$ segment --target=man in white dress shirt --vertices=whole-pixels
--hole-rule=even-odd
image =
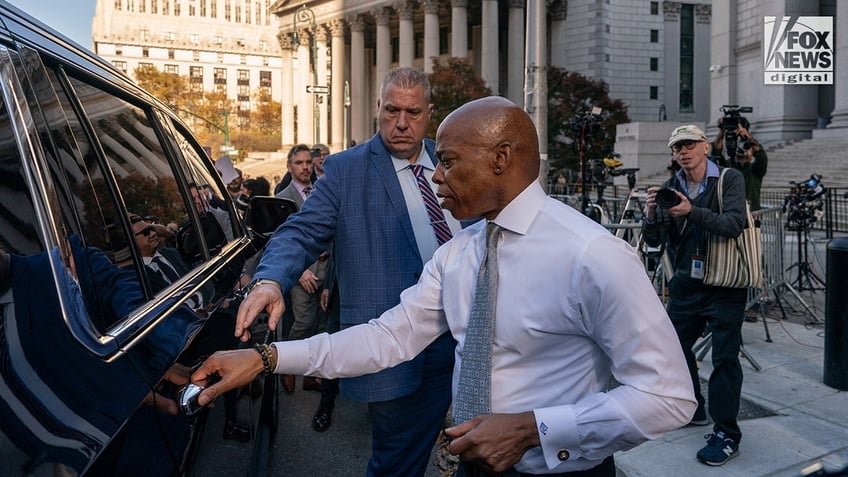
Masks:
[[[449,451],[462,459],[458,476],[504,476],[546,475],[615,476],[613,453],[630,448],[689,422],[696,406],[689,375],[671,323],[632,248],[572,208],[546,196],[538,181],[539,159],[538,138],[532,121],[523,110],[502,97],[489,97],[467,103],[448,116],[439,127],[435,145],[439,163],[433,177],[444,206],[459,220],[485,219],[457,233],[434,253],[417,284],[402,293],[400,304],[370,322],[331,335],[321,334],[306,340],[276,343],[271,349],[230,351],[213,355],[191,377],[198,383],[216,372],[222,380],[204,390],[199,402],[205,405],[226,389],[245,384],[264,370],[279,373],[313,374],[328,377],[355,376],[375,372],[412,358],[447,329],[457,341],[452,393],[456,399],[470,312],[473,305],[478,272],[486,249],[486,221],[502,227],[496,250],[498,282],[491,368],[491,412],[444,430],[451,439]]]

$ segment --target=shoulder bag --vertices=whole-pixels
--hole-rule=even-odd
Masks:
[[[715,286],[735,288],[759,288],[763,287],[761,230],[751,216],[750,207],[746,202],[746,223],[742,233],[737,238],[730,238],[707,232],[707,248],[704,280],[704,284]],[[723,213],[722,196],[722,184],[727,168],[721,171],[717,187],[717,194],[719,205],[719,213]]]

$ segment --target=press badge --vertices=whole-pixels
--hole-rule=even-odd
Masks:
[[[704,276],[704,257],[699,255],[693,255],[691,261],[690,273],[690,277],[696,279],[703,280]]]

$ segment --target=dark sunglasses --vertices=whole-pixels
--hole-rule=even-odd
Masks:
[[[142,221],[143,219],[142,217],[135,215],[131,216],[130,215],[130,220],[131,224],[134,224]]]
[[[155,232],[155,227],[152,225],[148,225],[148,226],[138,232],[136,232],[134,236],[143,235],[147,238],[149,236],[151,232]]]
[[[156,216],[149,215],[144,217],[144,221],[145,221],[152,224],[156,224],[160,223],[160,219]]]
[[[676,154],[685,148],[687,150],[692,150],[696,144],[703,141],[697,140],[684,140],[678,142],[671,146],[671,151]]]

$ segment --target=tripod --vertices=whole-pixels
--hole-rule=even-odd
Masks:
[[[812,268],[808,259],[809,224],[805,223],[798,227],[797,234],[797,262],[785,270],[788,272],[793,268],[797,267],[797,277],[793,283],[796,290],[805,291],[819,291],[824,290],[825,283],[815,272]]]

